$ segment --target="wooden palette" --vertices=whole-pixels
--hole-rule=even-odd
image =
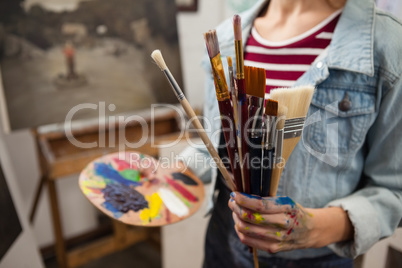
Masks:
[[[178,167],[167,166],[167,163],[158,162],[152,157],[136,152],[130,152],[109,154],[93,161],[87,165],[80,175],[79,180],[80,189],[90,202],[107,215],[126,224],[140,226],[162,226],[180,221],[195,213],[200,207],[204,198],[204,187],[201,181],[190,171],[182,166]]]

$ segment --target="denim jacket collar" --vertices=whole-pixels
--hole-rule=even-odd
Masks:
[[[370,76],[374,75],[373,45],[374,35],[374,25],[375,5],[372,0],[348,0],[346,4],[347,8],[344,9],[334,33],[333,40],[330,45],[326,59],[327,66],[331,68],[346,70],[361,73]],[[243,13],[242,16],[243,40],[247,40],[254,20],[258,15],[266,4],[268,0],[262,0],[249,10]],[[360,35],[356,36],[350,34],[350,25],[359,28]],[[229,40],[222,40],[224,44],[233,46],[233,39]],[[320,74],[326,77],[327,70]]]

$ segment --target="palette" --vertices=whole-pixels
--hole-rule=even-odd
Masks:
[[[136,152],[115,153],[107,155],[94,160],[86,166],[79,176],[79,185],[82,192],[93,205],[110,217],[126,224],[140,226],[162,226],[180,221],[195,213],[200,207],[204,198],[204,187],[201,181],[189,170],[177,165],[173,167],[167,163],[159,162],[155,158]]]

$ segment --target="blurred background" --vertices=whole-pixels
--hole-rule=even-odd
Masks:
[[[204,96],[204,80],[205,74],[200,64],[205,48],[202,34],[232,15],[248,8],[257,1],[231,0],[220,1],[208,0],[177,0],[176,4],[180,7],[176,14],[176,8],[168,8],[166,0],[148,1],[138,1],[152,8],[157,1],[162,3],[173,20],[171,35],[166,31],[171,25],[160,25],[163,34],[148,44],[133,41],[133,36],[124,38],[124,32],[114,34],[115,38],[103,38],[111,27],[100,27],[102,23],[94,25],[90,30],[83,30],[81,26],[72,24],[65,26],[73,31],[88,35],[92,30],[95,37],[75,50],[81,52],[85,50],[88,54],[77,57],[77,79],[73,87],[85,88],[91,93],[87,94],[79,90],[73,91],[85,101],[97,103],[110,95],[109,104],[122,102],[122,106],[117,105],[117,113],[142,110],[152,103],[168,102],[175,103],[174,97],[164,81],[146,84],[141,75],[133,76],[123,71],[124,67],[130,68],[139,62],[145,73],[150,72],[150,81],[155,77],[164,78],[148,56],[158,43],[171,53],[164,53],[169,66],[177,72],[177,76],[192,107],[202,112]],[[41,159],[38,155],[37,134],[32,135],[32,128],[63,121],[67,110],[73,106],[73,101],[59,114],[51,113],[48,108],[53,105],[59,107],[74,96],[68,89],[71,85],[66,76],[69,71],[64,62],[64,54],[60,52],[59,58],[61,69],[52,69],[53,65],[28,67],[39,72],[30,77],[24,77],[18,72],[19,68],[27,68],[23,56],[15,62],[4,62],[4,54],[0,68],[9,72],[18,85],[12,92],[4,88],[10,84],[2,77],[0,95],[0,162],[6,183],[0,186],[7,187],[12,198],[12,204],[21,228],[14,228],[15,232],[8,244],[0,248],[0,268],[21,267],[62,267],[57,263],[50,201],[46,186],[38,200],[35,218],[30,222],[30,214],[41,175]],[[192,218],[159,231],[159,247],[147,242],[137,243],[117,253],[89,263],[81,267],[201,267],[203,252],[203,239],[208,219],[204,217],[205,206]],[[98,228],[104,224],[104,229],[98,231],[99,236],[111,232],[110,225],[84,197],[77,186],[78,174],[63,175],[56,185],[64,236],[66,240],[79,237]],[[402,253],[402,232],[399,228],[394,236],[379,243],[360,259],[358,265],[365,268],[391,267],[388,260]],[[102,65],[115,64],[121,68],[118,84],[106,85],[102,95],[92,93],[85,83],[100,86],[106,81],[110,81],[112,77],[103,78],[101,73],[80,72],[82,65],[78,65],[80,61],[97,66]],[[36,96],[46,90],[40,90],[35,94],[31,93],[37,88],[41,67],[48,72],[54,87],[64,87],[61,95],[61,100],[56,102],[53,98],[39,97],[40,101],[33,105]],[[26,0],[24,1],[2,1],[18,12],[23,7],[28,9],[41,2],[57,10],[73,9],[80,0]],[[402,19],[402,0],[377,0],[378,6],[393,13]],[[38,46],[49,51],[49,47],[56,47],[60,50],[65,48],[65,39],[45,32],[55,43],[50,43],[44,39],[38,41]],[[41,50],[26,47],[28,43],[17,45],[13,42],[7,46],[18,47],[16,52],[10,49],[9,54],[27,52],[24,57],[35,57],[41,54]],[[30,11],[36,16],[34,22],[48,23],[49,19],[43,10],[37,8]],[[130,87],[139,83],[144,83],[142,88],[143,98],[131,97]],[[29,104],[32,109],[43,113],[44,117],[37,118],[28,113],[18,113],[19,109],[27,108]],[[141,19],[136,17],[133,27],[142,28]],[[175,148],[176,154],[188,144],[184,142]],[[1,212],[0,225],[10,219]],[[162,150],[157,155],[169,155],[170,151]],[[90,118],[95,114],[83,114],[82,119]],[[90,15],[83,13],[81,20],[89,19]],[[4,26],[0,30],[0,39],[4,37]],[[13,21],[12,16],[8,13],[2,15]],[[14,103],[8,103],[9,96],[14,97]],[[169,41],[178,44],[171,49]],[[16,30],[20,29],[21,24],[15,23]],[[0,227],[0,237],[6,233]],[[5,198],[6,194],[0,193],[0,197]],[[40,26],[31,25],[33,30]],[[30,24],[27,17],[24,22]],[[137,40],[143,40],[140,34]],[[49,129],[57,129],[57,125]],[[0,44],[4,48],[5,42]]]

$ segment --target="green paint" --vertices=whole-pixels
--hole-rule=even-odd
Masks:
[[[183,197],[182,195],[175,191],[173,191],[176,196],[188,207],[191,208],[191,205],[188,200]]]
[[[136,182],[139,182],[140,180],[140,174],[138,170],[129,169],[125,169],[125,170],[119,172],[121,176],[128,180]]]

